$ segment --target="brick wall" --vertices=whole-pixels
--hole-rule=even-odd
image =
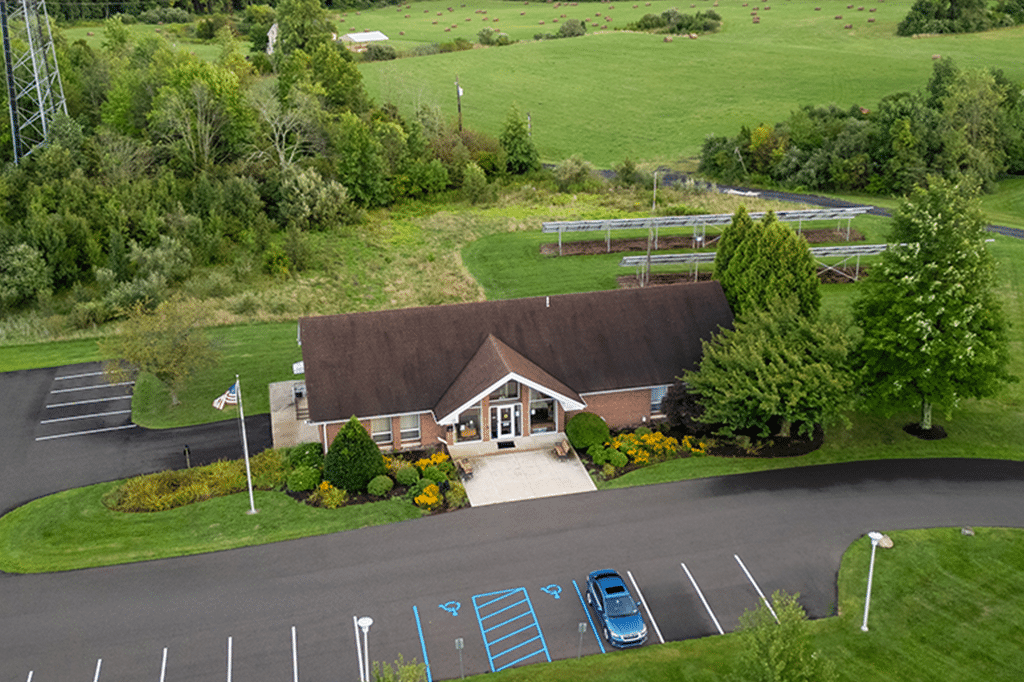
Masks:
[[[583,395],[587,405],[587,411],[595,413],[604,418],[610,428],[623,428],[641,425],[645,419],[650,422],[650,407],[651,393],[650,389],[639,389],[609,393]],[[566,413],[566,422],[580,411]],[[564,430],[564,424],[559,424]]]

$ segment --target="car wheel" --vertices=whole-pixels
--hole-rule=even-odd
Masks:
[[[606,626],[603,630],[603,634],[605,639],[610,643],[611,643],[611,641],[608,629]]]

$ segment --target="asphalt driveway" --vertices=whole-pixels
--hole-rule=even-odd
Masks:
[[[183,446],[189,445],[192,465],[243,457],[238,419],[179,429],[153,430],[133,426],[130,417],[131,385],[111,387],[102,379],[100,362],[0,374],[0,503],[0,514],[28,501],[57,491],[169,468],[184,467]],[[246,429],[251,454],[271,446],[269,415],[246,417]]]

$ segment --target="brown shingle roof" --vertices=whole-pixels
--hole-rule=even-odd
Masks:
[[[555,393],[581,404],[583,400],[576,392],[491,334],[489,334],[477,352],[434,407],[434,416],[439,422],[451,413],[470,402],[474,402],[512,373],[539,386],[547,394]]]
[[[445,398],[445,404],[457,399],[446,395],[491,334],[540,370],[578,394],[672,383],[682,370],[695,368],[701,356],[701,339],[708,339],[720,326],[731,327],[732,315],[718,281],[629,289],[304,318],[299,320],[311,420],[318,422],[432,410]]]

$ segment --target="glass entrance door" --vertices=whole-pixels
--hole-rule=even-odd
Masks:
[[[521,405],[518,403],[512,405],[498,406],[492,406],[490,410],[491,438],[495,439],[520,436],[522,432],[521,427]]]

